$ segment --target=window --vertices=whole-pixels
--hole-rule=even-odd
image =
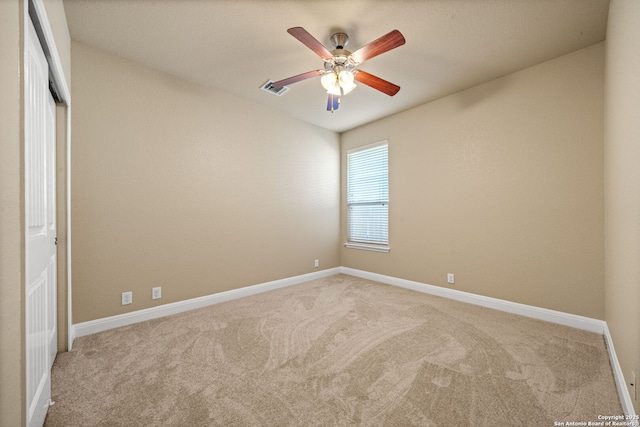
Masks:
[[[389,252],[388,219],[389,196],[388,181],[388,143],[382,142],[347,151],[347,220],[348,238],[347,247],[385,252]]]

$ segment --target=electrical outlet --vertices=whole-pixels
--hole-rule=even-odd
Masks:
[[[631,392],[633,400],[636,401],[637,399],[637,384],[636,375],[634,371],[632,371],[631,374],[631,380],[630,384],[632,393]]]
[[[132,304],[132,292],[130,291],[126,292],[122,292],[121,299],[122,306],[123,305],[127,305]]]
[[[160,299],[161,297],[161,287],[156,287],[152,288],[152,299]]]
[[[447,276],[447,283],[452,284],[456,283],[455,282],[455,277],[453,273],[448,273]]]
[[[314,262],[314,267],[317,268],[319,267],[319,261],[317,258]]]

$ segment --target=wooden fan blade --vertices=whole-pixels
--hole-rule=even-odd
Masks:
[[[287,30],[287,32],[297,39],[305,45],[315,53],[322,58],[326,60],[330,60],[333,56],[330,51],[302,27],[294,27]]]
[[[359,82],[369,86],[390,96],[394,96],[400,89],[400,87],[376,76],[361,70],[357,70],[355,74],[355,80]]]
[[[327,111],[331,111],[332,112],[338,109],[339,107],[339,96],[331,94],[328,94]]]
[[[272,87],[281,87],[314,77],[324,74],[324,70],[314,70],[294,76],[272,83]]]
[[[402,34],[397,30],[393,30],[387,34],[373,41],[354,52],[350,56],[353,61],[358,64],[402,45],[405,44],[405,40]]]

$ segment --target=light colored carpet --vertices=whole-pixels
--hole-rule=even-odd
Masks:
[[[344,275],[338,275],[77,339],[73,351],[58,355],[52,374],[54,406],[50,408],[45,426],[516,426],[550,426],[563,421],[597,421],[597,416],[622,414],[603,336]]]

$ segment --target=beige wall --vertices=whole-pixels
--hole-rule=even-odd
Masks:
[[[72,42],[72,71],[74,92],[72,122],[72,232],[73,316],[76,323],[315,271],[314,260],[320,259],[320,269],[339,266],[339,135],[296,120],[221,91],[210,90],[76,42]],[[122,291],[133,291],[133,305],[122,306],[120,300]],[[151,300],[151,287],[162,286],[162,300]]]
[[[606,44],[606,50],[605,155],[605,252],[606,320],[613,339],[616,352],[624,375],[630,381],[632,369],[640,378],[640,133],[640,32],[640,3],[636,0],[612,0],[610,8]],[[634,404],[636,412],[640,412],[640,406],[636,400]]]
[[[342,134],[342,163],[347,149],[385,139],[389,140],[390,184],[390,253],[386,254],[347,248],[341,248],[341,263],[345,266],[531,305],[602,319],[604,315],[603,256],[603,93],[604,42],[498,79]],[[343,195],[342,242],[346,241],[344,199]],[[455,273],[456,285],[446,285],[447,273]]]
[[[22,157],[21,103],[22,99],[21,76],[22,56],[22,41],[21,37],[23,16],[22,2],[14,1],[0,1],[0,77],[3,99],[0,105],[0,302],[0,424],[10,426],[21,426],[24,420],[24,390],[22,355],[24,338],[23,309],[23,240]]]

